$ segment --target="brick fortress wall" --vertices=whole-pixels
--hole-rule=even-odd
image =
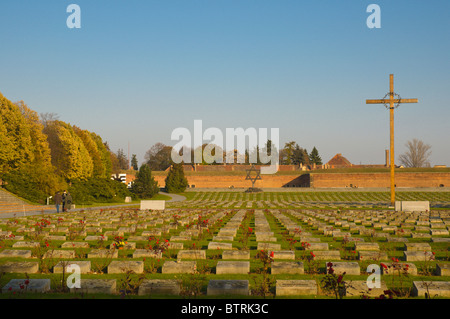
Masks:
[[[254,187],[263,188],[298,187],[327,188],[343,188],[348,187],[371,188],[388,188],[390,185],[390,173],[326,173],[322,174],[312,173],[311,174],[295,175],[262,175],[262,180],[257,180]],[[396,173],[395,177],[396,187],[439,187],[442,185],[446,187],[450,187],[450,173]],[[221,175],[217,176],[193,175],[188,175],[187,178],[190,186],[195,185],[195,188],[227,188],[231,187],[238,188],[247,188],[251,186],[251,182],[245,179],[245,175]],[[154,176],[161,188],[165,186],[165,176]]]

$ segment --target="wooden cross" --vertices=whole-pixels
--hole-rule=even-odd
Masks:
[[[394,92],[394,75],[390,73],[390,91],[383,99],[373,100],[366,100],[366,104],[385,104],[390,110],[390,181],[391,201],[391,205],[395,207],[395,186],[394,171],[395,167],[394,160],[394,109],[402,103],[418,103],[418,99],[401,99],[399,95]],[[390,98],[385,98],[388,96]]]

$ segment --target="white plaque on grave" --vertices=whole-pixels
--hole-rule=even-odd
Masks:
[[[142,201],[141,202],[140,209],[143,210],[148,210],[146,209],[153,210],[164,210],[165,208],[165,201],[163,200],[144,200]]]
[[[395,204],[395,211],[411,212],[415,211],[418,212],[422,212],[429,211],[430,209],[430,205],[429,201],[396,201]]]

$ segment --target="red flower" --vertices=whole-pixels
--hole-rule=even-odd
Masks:
[[[327,262],[327,267],[332,267],[333,265],[330,261],[328,264]]]
[[[253,229],[252,228],[248,228],[248,232],[251,233],[252,233]]]
[[[343,278],[343,277],[341,274],[338,278],[337,282],[340,283],[341,283],[341,282]]]
[[[381,266],[385,269],[389,268],[383,263],[381,263]]]
[[[312,257],[316,257],[314,253],[312,252],[310,252],[310,253]]]
[[[270,254],[270,257],[273,258],[274,258],[274,254],[273,250]]]

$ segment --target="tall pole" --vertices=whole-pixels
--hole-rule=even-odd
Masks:
[[[394,206],[395,204],[395,169],[394,138],[394,75],[390,73],[390,185],[391,201],[391,205]]]
[[[390,119],[390,181],[391,201],[391,205],[395,207],[395,179],[394,175],[395,171],[395,164],[394,141],[394,109],[402,103],[418,103],[418,99],[401,99],[399,95],[394,92],[394,75],[390,73],[390,90],[388,94],[382,99],[374,99],[366,100],[366,104],[383,104],[387,107],[389,103]],[[389,99],[385,98],[389,95]]]

